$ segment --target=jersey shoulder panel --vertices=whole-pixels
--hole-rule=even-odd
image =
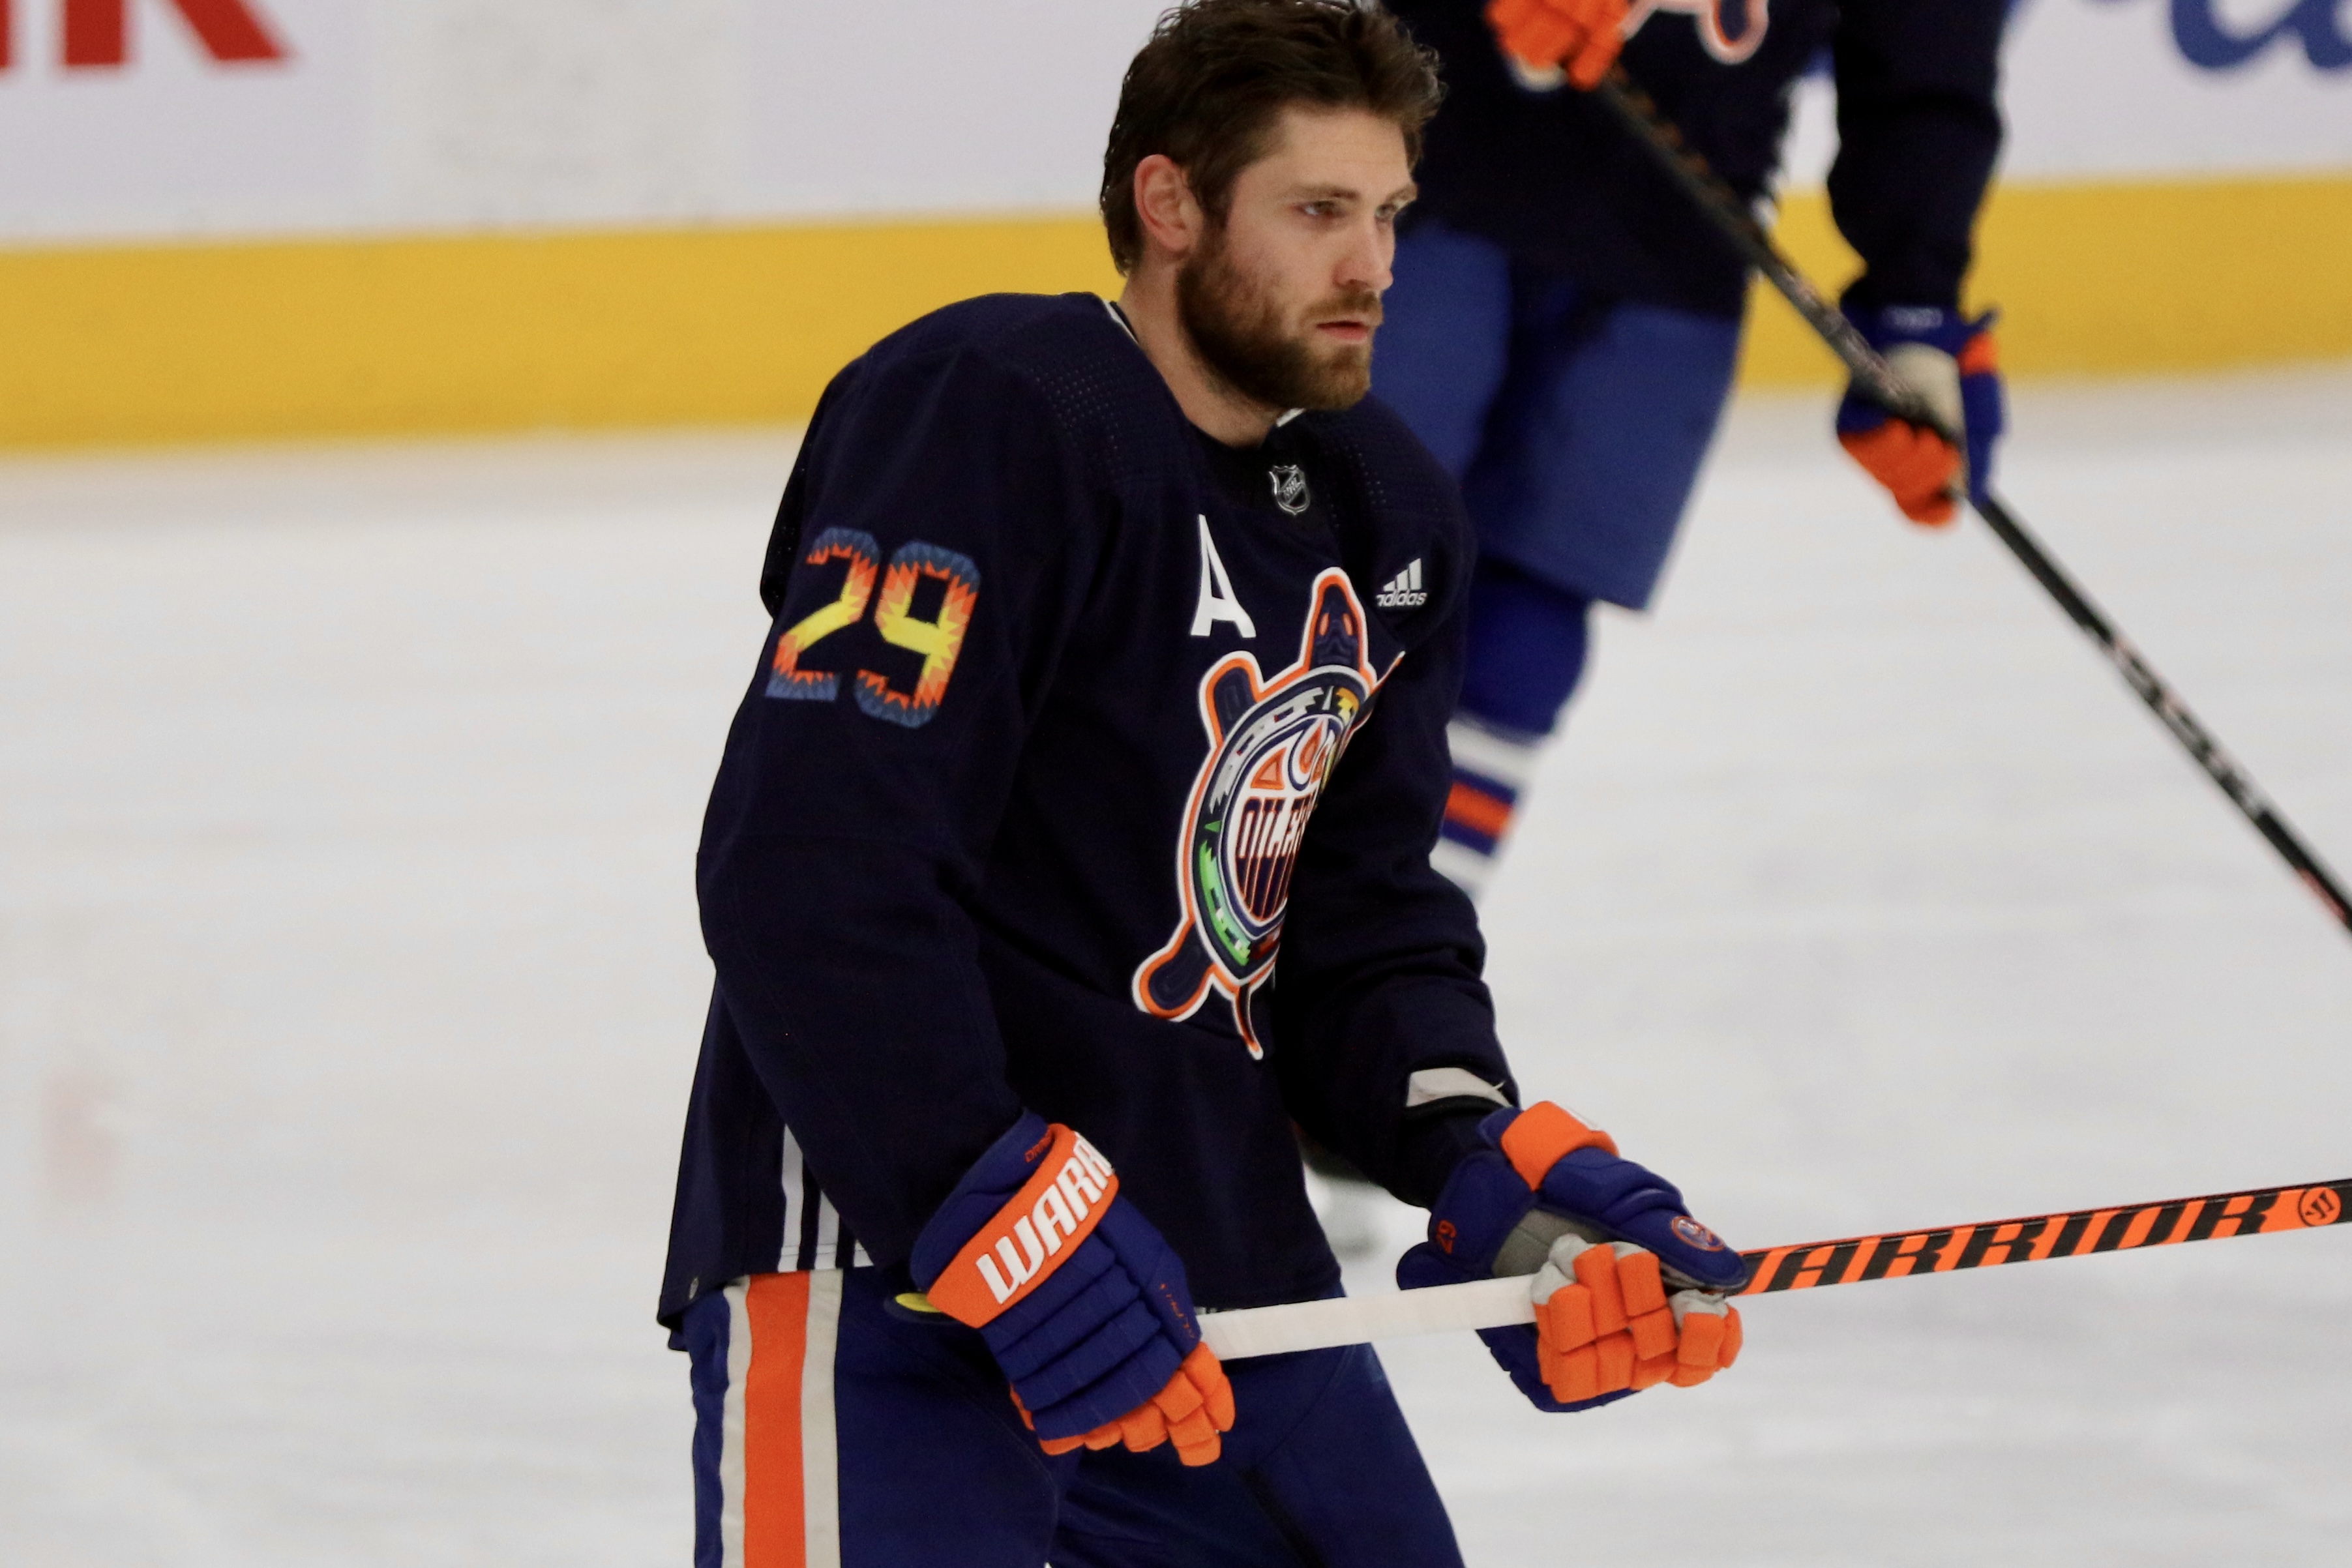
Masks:
[[[1157,475],[1180,460],[1182,420],[1165,382],[1106,301],[1089,293],[1055,296],[1005,294],[978,297],[937,310],[877,343],[866,358],[877,366],[935,355],[976,354],[1030,387],[1042,399],[1064,440],[1100,477],[1116,482]]]
[[[1307,413],[1295,423],[1340,484],[1342,552],[1360,588],[1383,611],[1410,646],[1447,618],[1465,591],[1474,551],[1472,531],[1454,480],[1394,411],[1369,395],[1347,410]]]
[[[817,402],[778,508],[762,567],[760,595],[770,615],[776,614],[797,559],[808,515],[911,472],[1000,452],[1013,431],[1029,439],[1043,434],[1066,454],[1059,420],[1032,378],[1004,362],[992,348],[1063,303],[1045,296],[986,296],[935,310],[883,338],[835,375]],[[1038,450],[1033,438],[1024,444],[1034,459]]]
[[[969,349],[1000,352],[1035,340],[1084,344],[1097,322],[1115,338],[1123,335],[1103,302],[1092,295],[1075,294],[1056,296],[1003,293],[974,297],[934,309],[880,339],[866,355],[877,363],[914,359],[929,354]]]
[[[1368,395],[1346,410],[1301,415],[1301,421],[1325,452],[1347,471],[1365,505],[1383,526],[1451,532],[1467,527],[1457,487],[1450,475],[1396,413],[1376,396]]]

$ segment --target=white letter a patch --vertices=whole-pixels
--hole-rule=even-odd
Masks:
[[[1234,623],[1242,639],[1255,639],[1255,623],[1238,600],[1214,544],[1204,513],[1199,518],[1201,572],[1199,598],[1190,636],[1205,638],[1218,621]]]

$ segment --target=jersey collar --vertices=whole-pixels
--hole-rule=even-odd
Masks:
[[[1131,322],[1116,301],[1105,298],[1101,300],[1110,316],[1127,336],[1139,348],[1140,344]],[[1274,423],[1276,428],[1286,425],[1306,411],[1302,408],[1293,408],[1279,414]]]

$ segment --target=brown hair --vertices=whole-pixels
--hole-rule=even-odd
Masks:
[[[1133,193],[1135,169],[1147,155],[1164,154],[1179,166],[1213,222],[1223,222],[1239,172],[1267,152],[1266,141],[1282,110],[1294,104],[1365,110],[1395,123],[1404,135],[1409,159],[1418,161],[1422,131],[1443,95],[1433,54],[1414,44],[1401,24],[1376,5],[1349,0],[1192,0],[1161,15],[1150,41],[1129,66],[1108,143],[1099,200],[1113,258],[1124,275],[1142,256],[1142,234]]]

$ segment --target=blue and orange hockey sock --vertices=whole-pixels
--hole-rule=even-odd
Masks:
[[[1508,830],[1521,792],[1530,779],[1544,737],[1493,728],[1465,711],[1458,711],[1447,728],[1454,773],[1438,842],[1432,855],[1432,865],[1475,898],[1480,894]]]
[[[1468,653],[1464,689],[1448,732],[1454,778],[1433,865],[1475,897],[1482,891],[1544,744],[1580,681],[1586,661],[1590,599],[1520,572],[1504,562],[1482,559],[1472,586]]]

